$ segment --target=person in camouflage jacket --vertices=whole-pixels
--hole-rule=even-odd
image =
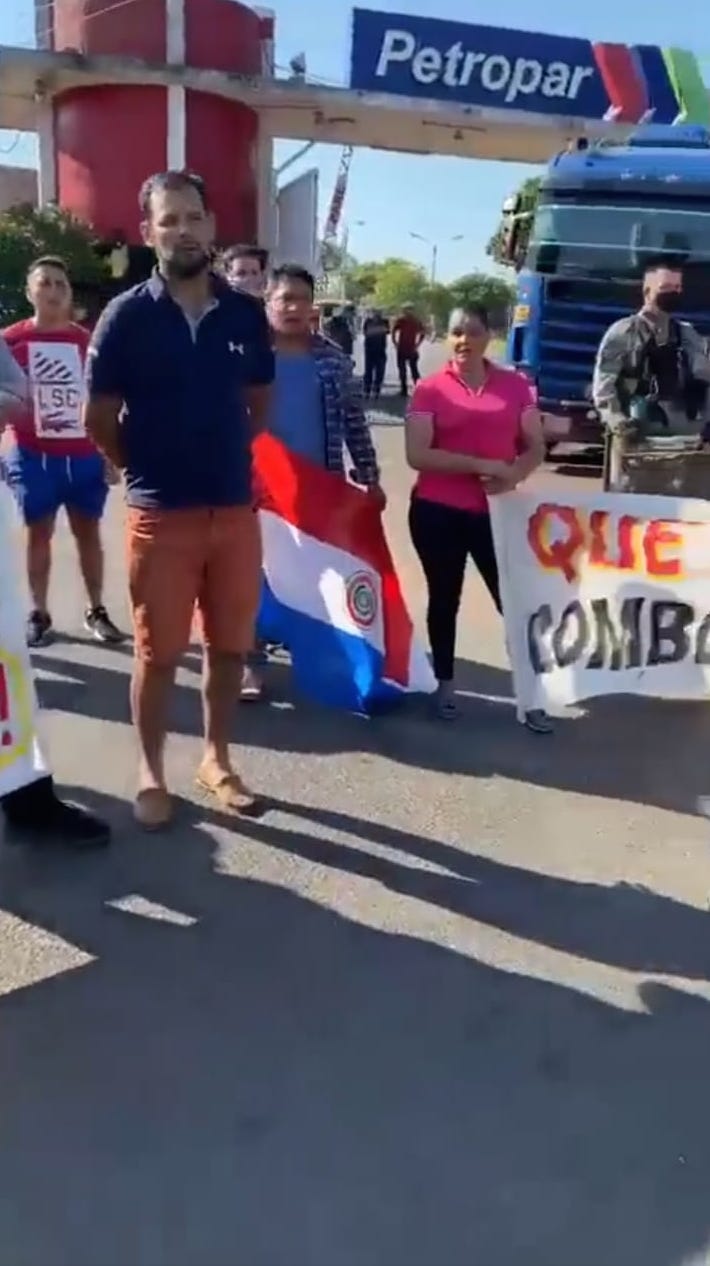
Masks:
[[[703,435],[710,424],[710,359],[706,342],[689,322],[676,320],[673,315],[682,301],[683,271],[679,266],[656,263],[647,266],[644,276],[643,305],[640,311],[613,324],[604,335],[596,359],[592,389],[593,399],[610,441],[610,484],[615,485],[623,449],[651,434]]]

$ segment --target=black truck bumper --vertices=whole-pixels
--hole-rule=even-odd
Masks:
[[[603,429],[597,411],[590,403],[583,401],[555,400],[540,396],[539,403],[540,410],[555,417],[565,419],[568,424],[564,442],[599,446],[603,446]]]

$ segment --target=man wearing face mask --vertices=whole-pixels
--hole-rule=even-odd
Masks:
[[[640,311],[613,324],[604,336],[598,352],[593,379],[593,399],[609,437],[608,487],[619,488],[623,451],[652,437],[665,436],[704,436],[710,422],[709,402],[710,364],[706,343],[690,324],[674,317],[683,301],[683,268],[666,260],[647,264],[643,280],[643,305]]]
[[[264,295],[269,255],[265,249],[254,245],[236,245],[227,249],[222,256],[222,266],[225,277],[230,286],[261,300]]]

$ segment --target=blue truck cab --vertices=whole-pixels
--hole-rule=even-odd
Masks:
[[[590,398],[594,360],[603,334],[614,321],[635,311],[641,306],[641,277],[646,261],[663,257],[684,263],[684,304],[678,318],[690,321],[703,336],[710,336],[710,131],[697,125],[645,125],[623,144],[591,143],[582,138],[549,162],[535,210],[528,213],[517,198],[504,204],[504,256],[519,269],[516,300],[507,340],[507,360],[537,383],[541,409],[569,419],[571,440],[601,442],[601,425]],[[521,242],[532,218],[524,256]]]

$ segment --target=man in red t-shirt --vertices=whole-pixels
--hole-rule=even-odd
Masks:
[[[99,527],[106,503],[108,488],[106,465],[86,433],[83,420],[84,364],[89,341],[89,333],[71,320],[73,297],[67,266],[60,258],[46,256],[35,261],[27,272],[27,295],[35,315],[3,330],[4,340],[28,379],[31,405],[24,413],[13,415],[10,426],[11,446],[3,458],[7,482],[19,506],[27,531],[27,568],[32,607],[27,626],[27,642],[32,648],[48,644],[52,636],[52,621],[48,609],[48,591],[51,562],[51,545],[57,511],[64,505],[76,545],[88,599],[84,620],[86,629],[100,642],[115,643],[124,637],[110,619],[103,603],[103,555]]]
[[[396,349],[397,361],[402,396],[406,397],[408,393],[407,370],[411,371],[412,381],[415,386],[420,377],[419,368],[419,348],[426,332],[422,323],[416,315],[412,304],[403,304],[402,311],[392,328],[392,338]]]

